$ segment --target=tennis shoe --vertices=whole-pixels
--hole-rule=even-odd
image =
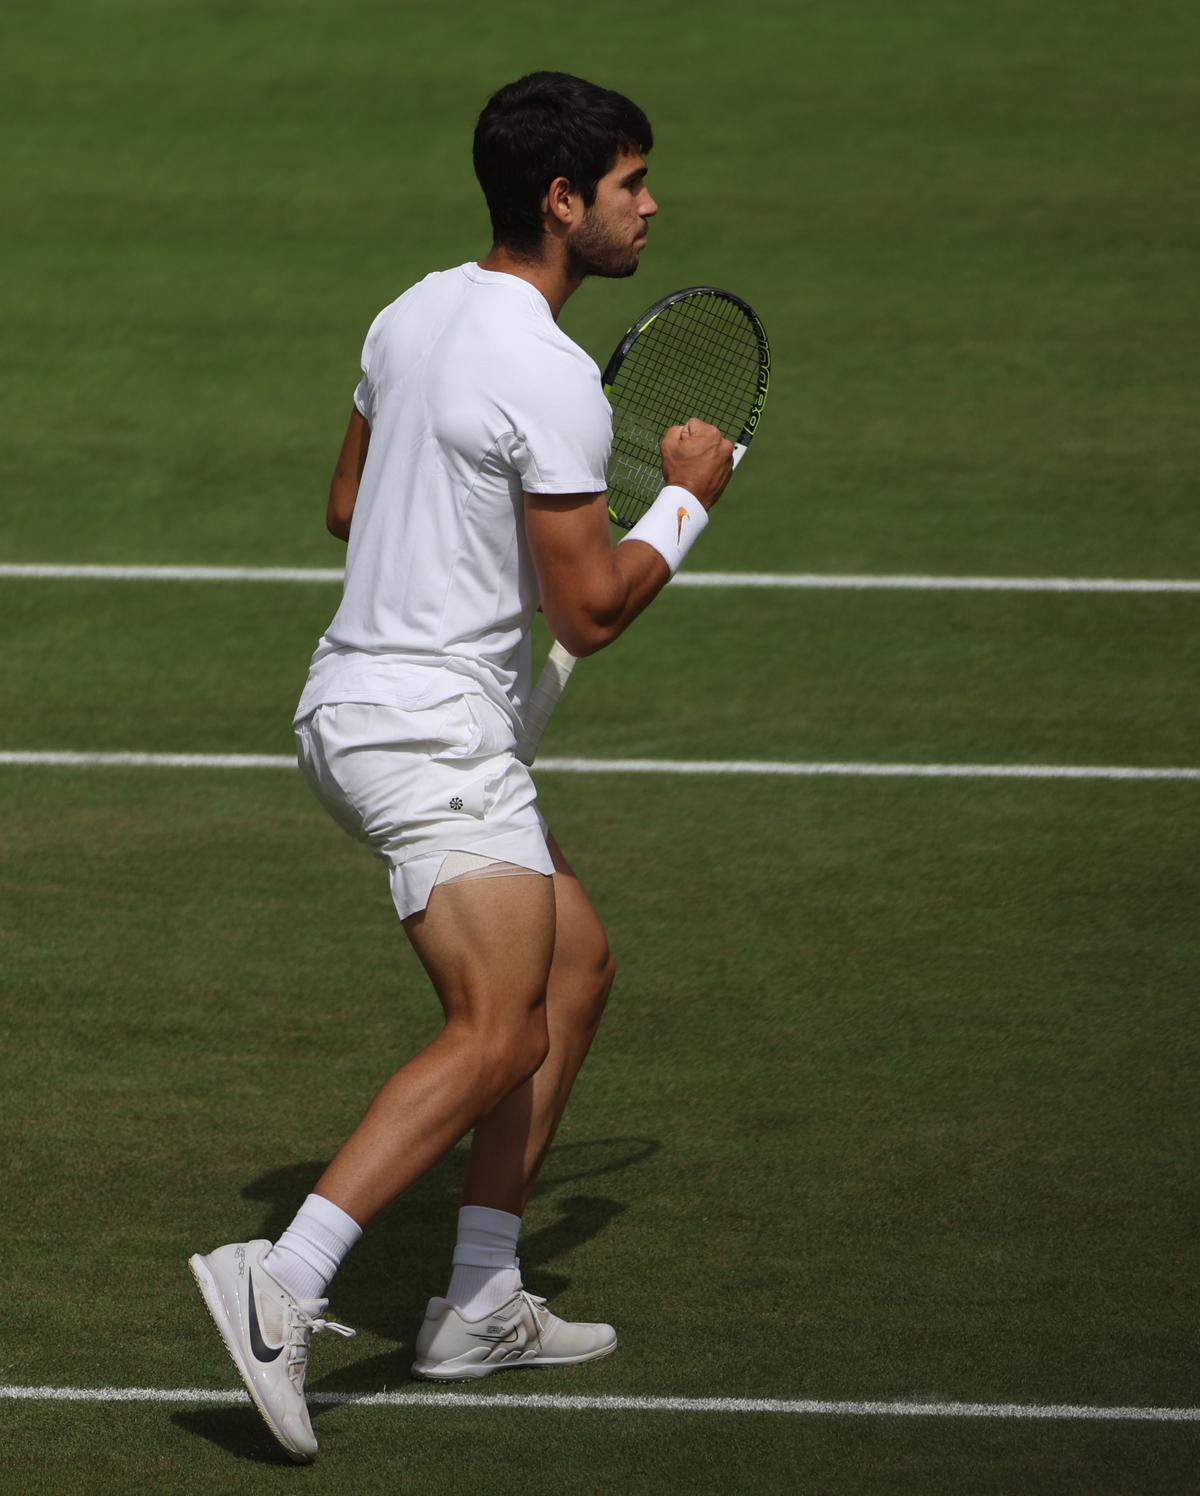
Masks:
[[[355,1331],[322,1317],[328,1300],[300,1301],[262,1267],[262,1259],[272,1246],[268,1240],[223,1245],[208,1255],[194,1254],[188,1261],[213,1320],[257,1408],[273,1436],[295,1462],[309,1462],[319,1448],[306,1407],[304,1385],[311,1335],[328,1329],[342,1336],[353,1336]]]
[[[412,1369],[414,1376],[430,1380],[447,1381],[478,1379],[509,1368],[574,1364],[606,1356],[616,1349],[617,1337],[611,1325],[564,1321],[552,1313],[544,1300],[521,1289],[506,1305],[475,1321],[467,1320],[451,1302],[437,1296],[429,1301],[426,1316],[416,1341],[416,1357]]]

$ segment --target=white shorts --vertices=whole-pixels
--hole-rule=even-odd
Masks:
[[[416,711],[369,703],[322,704],[296,725],[298,759],[308,783],[334,820],[389,864],[392,899],[401,920],[425,908],[446,854],[452,851],[476,853],[548,875],[553,873],[546,826],[536,804],[536,790],[527,768],[515,759],[513,729],[504,714],[485,697],[471,694]]]

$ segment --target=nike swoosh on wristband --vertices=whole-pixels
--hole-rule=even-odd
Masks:
[[[680,506],[677,510],[677,544],[681,544],[682,530],[682,525],[685,519],[691,518],[685,506]]]
[[[284,1346],[272,1347],[267,1345],[262,1335],[257,1314],[252,1272],[248,1275],[248,1313],[250,1342],[253,1353],[260,1362],[269,1363],[277,1359],[282,1352]]]

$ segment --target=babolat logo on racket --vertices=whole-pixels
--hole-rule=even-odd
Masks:
[[[760,335],[759,354],[759,362],[757,372],[757,386],[752,409],[746,420],[745,433],[752,434],[755,430],[768,393],[770,366],[770,356],[765,334],[755,318],[755,324]]]

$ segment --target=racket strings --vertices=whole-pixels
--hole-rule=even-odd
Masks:
[[[623,374],[629,385],[624,393],[629,406],[657,419],[664,412],[675,417],[675,423],[694,415],[712,421],[731,440],[741,435],[756,393],[759,367],[759,344],[752,327],[739,307],[714,296],[676,304],[653,322],[634,344],[618,376],[618,385]]]
[[[635,519],[651,503],[662,486],[659,445],[664,429],[695,416],[717,426],[725,437],[735,441],[741,438],[757,397],[762,354],[756,329],[740,306],[720,296],[704,293],[676,302],[659,315],[638,335],[616,374],[610,394],[614,411],[613,451],[609,471],[609,500],[614,513],[623,519]]]

